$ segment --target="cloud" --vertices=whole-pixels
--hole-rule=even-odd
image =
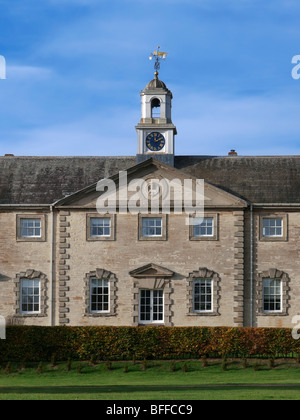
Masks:
[[[292,0],[274,0],[268,3],[257,0],[155,0],[151,3],[147,0],[46,0],[37,6],[33,0],[28,0],[17,8],[10,8],[11,0],[3,3],[8,6],[0,21],[9,50],[1,52],[8,58],[7,79],[1,85],[1,149],[7,144],[11,153],[40,155],[136,154],[136,135],[134,127],[140,117],[139,93],[150,79],[153,72],[152,64],[148,60],[148,54],[160,43],[162,49],[169,52],[167,63],[162,66],[160,76],[173,92],[173,121],[178,129],[176,148],[177,154],[226,154],[232,148],[250,154],[299,151],[298,122],[300,109],[296,95],[288,91],[292,56],[298,53],[299,25],[296,21],[299,5]],[[11,65],[8,52],[18,61]]]
[[[78,156],[135,155],[136,151],[136,138],[134,126],[136,122],[136,113],[129,109],[119,109],[114,111],[111,115],[102,115],[99,113],[84,115],[79,119],[69,120],[67,123],[38,126],[12,130],[10,133],[11,141],[9,145],[9,150],[4,153],[12,153],[19,156],[37,156],[67,156],[76,155]]]
[[[190,95],[179,94],[174,96],[173,103],[173,123],[177,126],[178,134],[175,139],[175,149],[177,155],[226,155],[231,149],[235,149],[241,155],[257,155],[300,154],[300,148],[298,131],[298,117],[300,109],[296,95],[286,94],[239,96],[220,95],[215,92],[203,92]],[[10,132],[11,140],[9,147],[4,153],[13,153],[17,155],[66,156],[88,156],[135,155],[137,151],[137,138],[135,126],[139,119],[139,107],[126,108],[118,107],[87,114],[65,123],[30,127]]]
[[[217,93],[206,93],[177,98],[178,104],[173,106],[177,109],[173,114],[173,123],[177,125],[178,133],[176,144],[177,154],[207,154],[226,155],[231,149],[235,149],[241,154],[259,155],[264,154],[270,155],[279,153],[287,154],[300,153],[300,148],[298,122],[298,117],[300,110],[300,105],[296,94],[279,93],[270,95],[238,96],[223,96]]]
[[[17,65],[8,65],[7,68],[7,78],[9,78],[14,80],[33,79],[31,80],[42,79],[46,79],[52,76],[53,74],[53,70],[49,68],[35,66]]]
[[[87,6],[97,4],[99,4],[99,0],[46,0],[47,3],[59,6],[63,6],[66,4],[70,6],[71,5]],[[100,4],[102,1],[102,3],[110,1],[113,1],[111,0],[100,0]]]
[[[87,56],[102,59],[109,58],[120,64],[120,60],[127,58],[128,51],[135,54],[139,51],[144,51],[144,47],[141,42],[133,43],[133,39],[135,38],[137,33],[140,33],[140,42],[147,33],[145,30],[145,22],[138,22],[134,17],[125,19],[121,16],[114,16],[104,19],[101,13],[94,16],[89,15],[79,20],[75,20],[57,30],[54,37],[43,44],[39,53],[44,56],[55,54],[55,56],[71,57],[78,58],[78,63]],[[104,65],[109,65],[108,61]]]

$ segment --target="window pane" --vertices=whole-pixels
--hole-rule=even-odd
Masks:
[[[91,218],[90,221],[90,236],[111,236],[111,219],[106,217],[107,218]]]
[[[163,320],[163,291],[161,290],[154,290],[153,293],[153,321],[159,321]]]
[[[196,279],[194,282],[194,312],[208,311],[212,311],[212,280],[210,279]]]
[[[41,237],[41,219],[20,219],[20,229],[21,237]]]
[[[281,311],[282,292],[281,291],[281,280],[279,279],[263,279],[263,310],[267,312],[270,311]]]
[[[109,310],[109,299],[110,293],[109,282],[108,280],[92,278],[90,280],[90,301],[91,311],[94,312],[108,312]]]
[[[283,219],[281,218],[264,218],[263,221],[263,236],[283,236]]]
[[[142,236],[162,236],[162,218],[142,218]]]
[[[21,279],[21,311],[25,313],[35,312],[39,312],[40,310],[40,284],[39,280],[35,280]]]
[[[141,290],[140,293],[140,320],[143,321],[150,321],[150,290]]]
[[[202,219],[198,218],[194,218],[193,223],[193,236],[213,236],[213,231],[214,219],[209,217],[210,218],[204,218]]]

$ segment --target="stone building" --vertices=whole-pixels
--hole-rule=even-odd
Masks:
[[[220,326],[291,327],[293,316],[300,314],[300,243],[300,156],[238,156],[233,150],[226,156],[176,156],[174,152],[176,128],[172,121],[172,94],[157,75],[141,93],[142,115],[136,127],[138,140],[137,156],[125,157],[17,157],[9,155],[0,158],[0,315],[5,317],[7,323],[31,325],[115,325]],[[120,200],[114,213],[98,214],[97,203],[100,196],[98,181],[105,178],[114,182],[120,193],[119,173],[125,171],[128,183],[134,179],[150,180],[204,180],[204,218],[191,225],[186,223],[187,215],[175,211],[175,200],[171,201],[170,212],[164,214],[159,207],[155,214],[120,212]]]

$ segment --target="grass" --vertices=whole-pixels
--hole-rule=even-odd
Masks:
[[[143,361],[130,362],[94,363],[86,362],[58,363],[54,366],[50,363],[36,363],[16,364],[12,363],[7,371],[7,364],[1,366],[0,375],[0,400],[85,400],[209,400],[268,400],[272,399],[281,400],[298,400],[300,396],[300,365],[293,360],[275,360],[275,366],[267,360],[259,361],[249,360],[246,367],[242,361],[228,359],[225,371],[222,360],[208,360],[208,365],[204,367],[202,361],[147,361],[146,369]]]

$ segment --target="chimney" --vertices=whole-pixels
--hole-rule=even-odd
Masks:
[[[237,156],[238,154],[233,148],[228,154],[228,156]]]

